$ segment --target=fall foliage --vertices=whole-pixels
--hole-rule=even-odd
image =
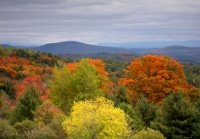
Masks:
[[[167,56],[146,55],[140,58],[135,58],[130,64],[129,62],[134,56],[119,54],[124,60],[117,58],[111,59],[107,57],[101,59],[83,58],[70,59],[70,58],[63,59],[49,53],[43,53],[26,49],[8,48],[0,47],[0,138],[18,138],[22,139],[31,138],[56,138],[60,139],[73,138],[125,138],[129,139],[134,138],[163,138],[162,134],[167,138],[189,138],[199,138],[200,132],[199,128],[200,122],[199,118],[200,114],[200,91],[199,86],[200,78],[200,66],[196,65],[184,64],[183,66],[173,59]],[[178,91],[182,92],[181,96]]]
[[[141,95],[145,96],[149,101],[154,102],[161,103],[165,97],[174,91],[182,90],[183,89],[186,82],[186,80],[183,69],[182,65],[173,59],[166,56],[147,55],[140,58],[135,58],[127,68],[125,72],[125,77],[120,80],[118,84],[126,86],[132,93],[133,94],[130,94],[132,100],[135,98],[139,97]]]
[[[114,104],[110,101],[104,98],[97,98],[96,100],[84,101],[78,102],[73,105],[72,111],[69,117],[67,117],[65,121],[63,123],[63,127],[66,131],[69,137],[74,139],[78,139],[82,138],[87,139],[92,139],[97,138],[104,139],[102,138],[112,139],[116,138],[117,139],[122,139],[126,138],[130,135],[130,131],[128,128],[128,124],[126,120],[126,115],[123,110],[114,107]]]

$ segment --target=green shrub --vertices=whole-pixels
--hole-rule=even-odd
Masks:
[[[164,138],[163,134],[158,131],[148,128],[147,130],[142,130],[134,135],[132,139],[164,139]]]
[[[46,127],[34,129],[30,131],[25,133],[25,134],[27,138],[28,139],[59,139],[57,135],[56,136],[55,131],[47,126],[44,126]]]
[[[18,134],[16,130],[13,126],[11,126],[7,120],[0,119],[0,139],[17,139],[18,138]]]
[[[39,127],[37,125],[35,122],[28,120],[24,120],[24,121],[16,123],[14,126],[14,127],[17,131],[19,134],[20,139],[27,139],[28,138],[26,134],[28,132]]]

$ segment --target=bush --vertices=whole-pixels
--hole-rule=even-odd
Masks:
[[[46,126],[46,127],[34,129],[30,131],[25,133],[26,137],[28,138],[26,139],[59,139],[55,133],[55,131],[49,127]]]
[[[133,138],[134,139],[164,139],[164,138],[163,134],[158,131],[148,128],[147,130],[142,130],[134,135]]]
[[[18,138],[18,134],[14,127],[10,125],[8,121],[6,120],[0,119],[0,139],[14,139]]]
[[[18,131],[20,139],[27,139],[28,137],[27,138],[26,133],[34,129],[38,128],[37,124],[35,122],[28,120],[24,120],[24,121],[16,123],[14,126],[14,128]]]
[[[67,137],[67,135],[65,131],[62,126],[62,122],[64,121],[65,117],[60,117],[60,118],[52,120],[52,121],[49,125],[51,129],[55,130],[55,133],[58,137],[58,139],[66,139]]]

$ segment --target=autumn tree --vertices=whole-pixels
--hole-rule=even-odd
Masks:
[[[50,102],[42,102],[44,103],[40,105],[36,110],[34,114],[34,121],[40,124],[41,125],[46,125],[52,122],[52,120],[53,120],[60,117],[61,116],[65,114],[57,107]]]
[[[99,96],[102,96],[103,94],[100,84],[101,82],[100,78],[97,73],[94,67],[89,63],[88,59],[82,59],[79,63],[76,68],[73,72],[73,75],[72,86],[75,92],[76,93],[77,93],[75,100],[79,100],[92,99]]]
[[[119,109],[120,108],[115,108],[113,102],[104,98],[98,98],[95,100],[90,100],[78,102],[73,105],[72,111],[69,117],[67,117],[65,121],[63,123],[63,127],[66,131],[69,138],[78,139],[82,138],[83,139],[89,139],[104,138],[111,139],[115,138],[119,139],[123,139],[129,136],[130,132],[127,121],[126,120],[126,115],[123,110]]]
[[[112,83],[109,79],[108,77],[108,73],[105,69],[105,65],[103,61],[99,59],[89,59],[89,61],[95,68],[99,77],[100,77],[100,86],[104,93],[109,96],[109,95],[113,94],[112,93],[110,89],[112,87]]]
[[[112,83],[109,79],[108,77],[108,73],[105,69],[105,65],[103,61],[99,59],[93,59],[89,58],[91,59],[87,59],[91,66],[93,66],[93,67],[95,70],[100,79],[99,86],[104,93],[104,94],[108,95],[108,96],[112,94],[111,90],[110,88],[112,87]],[[76,67],[85,59],[83,59],[79,62],[71,63],[67,64],[67,66],[71,71],[72,69],[72,71],[76,69]]]
[[[55,67],[53,71],[53,78],[54,79],[50,80],[50,96],[54,104],[60,108],[65,111],[65,110],[70,108],[73,102],[75,95],[71,90],[72,87],[71,86],[72,75],[70,70],[65,66],[63,66],[59,68],[57,67]]]
[[[45,93],[45,89],[46,89],[43,81],[42,80],[40,75],[37,75],[33,76],[29,76],[25,77],[21,83],[17,85],[15,85],[15,87],[17,91],[17,98],[20,98],[23,94],[26,89],[26,87],[30,86],[34,86],[38,91],[40,95],[43,95]]]
[[[64,64],[61,68],[56,67],[54,70],[53,75],[53,80],[51,80],[50,85],[51,94],[50,94],[54,104],[55,104],[63,110],[65,111],[70,109],[74,101],[78,101],[88,99],[93,99],[97,97],[103,96],[103,93],[100,84],[100,78],[97,73],[94,67],[89,63],[88,59],[82,59],[77,65],[73,71],[68,69]]]
[[[174,91],[177,91],[182,89],[186,82],[185,76],[184,74],[182,65],[180,64],[176,61],[166,56],[147,55],[140,58],[135,58],[127,68],[125,72],[125,77],[120,80],[119,84],[126,86],[132,93],[132,97],[137,97],[141,95],[145,96],[149,101],[161,103],[164,98],[166,98],[166,96]]]

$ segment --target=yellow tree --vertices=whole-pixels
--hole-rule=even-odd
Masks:
[[[167,56],[146,55],[140,58],[135,58],[125,72],[125,77],[119,81],[119,84],[122,85],[126,86],[132,93],[130,98],[138,97],[140,95],[144,95],[149,101],[154,102],[162,103],[162,100],[170,93],[174,91],[176,92],[179,90],[183,89],[183,88],[186,83],[186,81],[182,65],[173,59]]]
[[[113,102],[104,98],[98,98],[95,100],[90,100],[78,102],[73,105],[71,114],[66,119],[63,123],[63,127],[66,131],[69,138],[76,139],[93,139],[99,138],[115,139],[113,138],[119,139],[123,139],[129,136],[130,135],[130,131],[126,119],[127,118],[123,110],[119,109],[120,108],[115,108]]]

